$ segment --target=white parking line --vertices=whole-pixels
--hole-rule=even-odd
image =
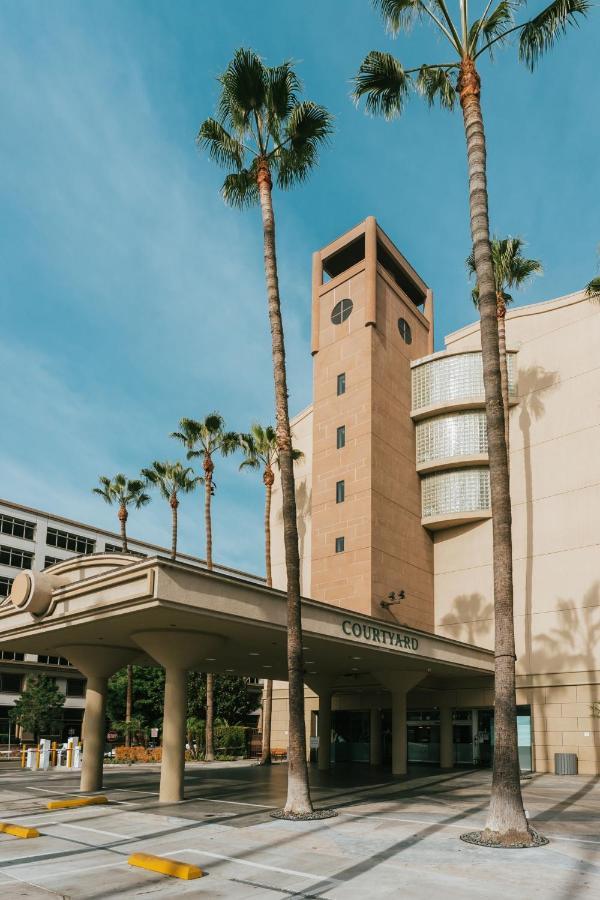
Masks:
[[[233,862],[243,866],[249,867],[295,876],[316,880],[326,881],[337,884],[342,884],[340,880],[320,874],[311,873],[288,869],[280,867],[263,864],[235,857],[193,848],[186,848],[178,852],[185,853],[193,853],[214,858]]]
[[[238,805],[252,807],[262,809],[276,809],[277,807],[270,806],[263,804],[259,804],[242,801],[234,801],[203,797],[194,797],[178,802],[181,803],[188,803],[198,801],[205,802],[218,803],[232,805]]]
[[[79,830],[87,831],[98,834],[127,840],[132,839],[137,839],[137,835],[126,835],[109,831],[68,823],[59,822],[53,824],[58,827],[69,828]]]

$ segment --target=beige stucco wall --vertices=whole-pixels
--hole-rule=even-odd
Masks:
[[[600,306],[579,295],[515,310],[507,316],[507,346],[518,350],[518,403],[510,412],[511,485],[513,514],[515,627],[520,685],[531,685],[537,766],[553,768],[553,752],[578,752],[581,772],[597,772],[600,755],[600,719],[591,718],[591,703],[600,699],[600,449]],[[492,535],[491,520],[436,533],[434,538],[436,632],[489,647],[493,646]],[[448,350],[470,349],[478,345],[478,329],[469,328],[447,338]]]

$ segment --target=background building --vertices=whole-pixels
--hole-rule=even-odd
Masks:
[[[304,595],[398,624],[489,648],[493,646],[492,531],[480,337],[478,322],[446,337],[446,350],[433,354],[433,305],[430,291],[371,217],[315,255],[313,270],[313,404],[294,420],[295,443],[306,455],[297,468],[300,544]],[[600,694],[600,307],[581,293],[508,311],[506,324],[510,382],[510,444],[520,747],[523,767],[553,771],[555,752],[577,752],[580,773],[600,774],[600,719],[595,716]],[[492,679],[469,679],[451,692],[430,680],[408,693],[408,760],[439,762],[440,718],[453,716],[454,762],[489,764],[494,737]],[[375,673],[362,671],[360,657],[349,659],[346,685],[335,687],[332,757],[374,760],[370,741],[374,716],[380,718],[384,743],[391,700]],[[279,482],[273,494],[275,585],[285,586]],[[273,744],[286,744],[285,684],[275,692]],[[405,598],[388,606],[389,595],[404,590]],[[308,695],[314,735],[316,699]]]
[[[121,542],[118,534],[0,499],[0,607],[8,595],[15,575],[23,569],[42,570],[58,562],[80,555],[121,552]],[[65,694],[63,739],[72,734],[80,735],[85,701],[85,679],[64,657],[0,650],[0,746],[15,740],[15,725],[9,726],[8,712],[18,698],[29,675],[43,672],[56,680],[57,685]],[[129,552],[141,556],[160,554],[167,556],[171,553],[165,548],[128,537]],[[178,554],[178,559],[192,565],[205,568],[204,560],[184,554]],[[253,679],[257,690],[257,706],[260,701],[258,679]],[[226,567],[215,566],[215,571],[234,572]],[[256,577],[257,583],[264,580]]]

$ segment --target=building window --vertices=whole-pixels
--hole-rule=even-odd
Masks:
[[[118,545],[110,543],[105,543],[104,553],[122,553],[122,545]]]
[[[31,569],[34,553],[16,548],[2,545],[0,548],[0,564],[22,569]]]
[[[336,503],[340,503],[344,502],[345,498],[345,480],[341,480],[336,483]]]
[[[6,693],[21,694],[22,675],[15,673],[0,672],[0,692]]]
[[[24,661],[24,653],[6,650],[2,650],[0,653],[0,660],[5,661]]]
[[[346,390],[346,377],[345,373],[340,373],[337,377],[337,396],[340,396],[344,394]]]
[[[4,514],[0,514],[0,533],[22,538],[29,540],[34,540],[35,532],[35,523],[9,516]]]
[[[80,554],[90,554],[94,552],[95,546],[95,541],[91,539],[72,533],[53,528],[48,528],[47,533],[47,545],[56,547]]]
[[[345,445],[345,426],[338,426],[336,434],[336,445],[337,449],[342,449]]]
[[[412,343],[412,334],[410,326],[407,321],[403,318],[398,318],[398,328],[401,336],[405,343],[409,345]]]
[[[37,659],[38,663],[49,665],[71,666],[71,665],[67,659],[63,657],[58,656],[38,655]]]
[[[353,302],[349,299],[343,299],[337,303],[336,303],[331,313],[331,320],[334,325],[338,325],[348,319],[353,309]]]
[[[45,556],[44,567],[45,568],[46,568],[60,562],[65,561],[62,559],[57,557],[49,556]]]
[[[85,689],[86,683],[85,679],[73,679],[69,678],[66,683],[66,697],[85,697]]]
[[[10,593],[14,579],[9,577],[4,576],[0,576],[0,598],[6,598]]]
[[[344,552],[345,546],[345,540],[343,536],[339,536],[341,537],[336,537],[335,542],[335,552],[338,553]]]

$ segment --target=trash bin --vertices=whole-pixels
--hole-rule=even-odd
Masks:
[[[578,758],[576,753],[554,753],[555,767],[555,775],[577,775],[578,771]]]

